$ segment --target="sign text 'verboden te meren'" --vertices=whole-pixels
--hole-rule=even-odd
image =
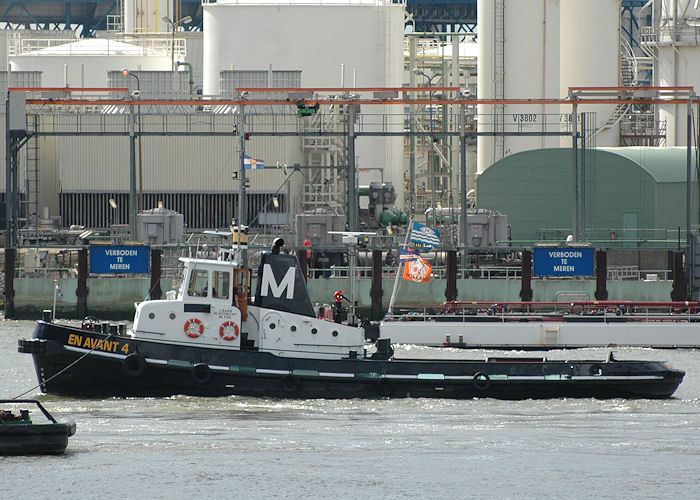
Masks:
[[[592,248],[535,248],[534,257],[534,274],[538,276],[589,276],[594,274],[594,252]]]
[[[94,245],[90,247],[90,272],[98,274],[111,273],[130,273],[132,274],[149,272],[149,247],[145,246],[100,246]]]

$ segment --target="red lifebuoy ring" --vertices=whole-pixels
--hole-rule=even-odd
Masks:
[[[238,337],[239,333],[239,327],[235,322],[231,321],[225,321],[220,327],[220,336],[225,340],[229,341],[234,340]]]
[[[187,336],[191,338],[197,338],[202,335],[203,331],[204,331],[204,327],[201,321],[197,318],[190,318],[185,322],[184,326],[184,330]]]

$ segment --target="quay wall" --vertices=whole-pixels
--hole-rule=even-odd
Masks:
[[[88,314],[99,318],[117,320],[133,320],[134,303],[148,299],[151,279],[147,278],[87,278],[88,291],[87,300]],[[55,289],[53,279],[31,277],[14,279],[16,317],[24,319],[40,319],[42,309],[53,309]],[[519,279],[457,279],[458,300],[505,302],[519,302],[520,298],[521,283]],[[596,284],[594,279],[547,279],[532,281],[533,301],[549,301],[586,300],[585,294],[592,300],[594,296]],[[655,301],[669,301],[673,281],[663,280],[657,281],[613,280],[607,282],[608,300]],[[446,280],[435,279],[426,283],[413,283],[401,279],[396,300],[396,306],[425,305],[438,305],[445,301]],[[313,303],[329,304],[334,302],[333,294],[338,290],[349,293],[348,278],[309,279],[308,286]],[[60,294],[56,294],[56,316],[60,318],[77,318],[77,279],[66,278],[59,281]],[[371,304],[371,279],[363,278],[354,281],[355,296],[360,309],[369,308]],[[394,282],[392,278],[383,280],[382,303],[385,311],[388,307]],[[164,298],[167,291],[172,289],[173,280],[163,278],[160,283]]]

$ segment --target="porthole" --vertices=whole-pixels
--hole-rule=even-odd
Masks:
[[[176,314],[171,312],[169,315],[169,317],[172,321],[173,320],[176,318]]]
[[[270,323],[269,326],[270,329],[274,329],[276,328],[276,324],[274,323]]]
[[[298,329],[297,328],[295,325],[292,325],[290,328],[291,331],[294,332]]]
[[[155,314],[152,312],[148,314],[149,319],[151,319],[151,320],[155,318]]]
[[[317,334],[318,330],[316,328],[312,328],[311,331],[312,334]]]
[[[333,337],[337,337],[339,333],[337,332],[339,331],[334,330],[333,332],[332,330],[332,335]]]

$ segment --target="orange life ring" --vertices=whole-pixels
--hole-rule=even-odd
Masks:
[[[229,341],[234,340],[238,337],[239,333],[239,327],[235,322],[231,321],[225,321],[220,327],[220,336],[225,340]],[[227,335],[227,331],[231,332],[229,327],[233,327],[233,333]]]
[[[191,338],[197,338],[202,335],[204,330],[204,326],[199,318],[190,318],[185,322],[184,326],[184,330],[187,336]]]

